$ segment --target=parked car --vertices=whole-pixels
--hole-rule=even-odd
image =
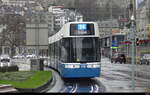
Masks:
[[[8,66],[8,67],[12,65],[11,62],[9,55],[1,55],[0,58],[0,67]]]
[[[121,64],[125,63],[124,64],[126,63],[126,58],[125,54],[118,54],[116,58],[114,59],[116,64],[117,63],[119,62]]]
[[[34,58],[38,57],[34,54],[30,54],[32,55],[26,55],[27,58]]]
[[[150,64],[150,54],[145,54],[141,57],[140,64]]]
[[[14,60],[15,59],[25,58],[25,56],[20,54],[13,56]]]

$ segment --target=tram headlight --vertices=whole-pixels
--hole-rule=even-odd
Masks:
[[[80,65],[74,65],[74,68],[80,68]]]
[[[99,68],[101,66],[97,64],[96,64],[92,66],[94,67],[92,68]]]
[[[64,68],[80,68],[80,65],[68,64],[64,66],[66,67]]]
[[[73,65],[65,65],[65,68],[73,68]]]
[[[88,63],[87,68],[99,68],[101,66],[98,64],[89,64]]]

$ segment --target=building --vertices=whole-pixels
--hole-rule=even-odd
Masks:
[[[35,24],[26,24],[26,50],[27,54],[33,54],[43,56],[47,56],[48,54],[48,25],[46,24],[37,23]]]
[[[83,21],[83,16],[75,11],[76,10],[70,10],[72,9],[65,8],[62,6],[50,6],[48,12],[49,10],[49,14],[51,14],[51,17],[47,19],[52,19],[49,21],[53,21],[52,29],[53,28],[55,28],[51,30],[53,31],[54,29],[54,33],[50,33],[50,34],[54,34],[59,31],[64,24],[68,22],[75,21]],[[55,20],[52,20],[53,19]]]
[[[100,21],[98,22],[99,26],[100,33],[101,45],[101,51],[103,55],[107,57],[111,57],[111,53],[121,52],[123,50],[118,46],[120,46],[120,42],[124,41],[125,37],[125,32],[121,29],[119,28],[119,24],[118,20],[108,20],[106,21]]]
[[[46,18],[46,22],[48,25],[48,36],[52,36],[55,32],[54,31],[54,14],[53,16],[52,12],[48,12],[47,11],[46,16],[45,20]]]
[[[30,3],[35,3],[35,0],[2,0],[4,6],[5,5],[9,5],[20,6],[24,6],[27,2]]]
[[[137,49],[138,53],[137,51],[137,56],[140,56],[144,54],[145,53],[150,53],[150,0],[139,0],[142,2],[138,2],[137,6],[136,15],[137,19],[136,17],[137,28],[136,26],[137,32],[137,37],[135,38],[138,38],[139,42],[139,44],[136,49]]]

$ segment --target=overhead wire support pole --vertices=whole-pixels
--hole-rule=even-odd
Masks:
[[[111,2],[110,7],[110,14],[111,26],[110,33],[111,31],[110,36],[110,60],[112,56],[112,36],[113,38],[112,31],[112,27],[113,23],[111,22],[113,22],[112,17],[112,8],[113,10],[112,5],[112,0],[111,0],[110,4]]]
[[[135,58],[136,54],[136,50],[135,39],[136,25],[135,27],[136,19],[136,0],[132,0],[133,8],[133,10],[131,16],[131,25],[132,39],[131,37],[132,45],[132,59],[131,57],[132,61],[132,89],[135,90],[135,65],[136,59],[135,61],[136,56]]]
[[[135,49],[136,51],[135,46],[135,27],[134,23],[136,22],[132,21],[131,29],[132,35],[132,40],[131,38],[132,44],[132,88],[134,91],[135,87]]]

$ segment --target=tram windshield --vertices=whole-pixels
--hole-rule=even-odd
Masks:
[[[97,63],[100,59],[98,58],[100,58],[99,55],[100,55],[99,51],[98,38],[90,38],[86,37],[88,38],[84,37],[85,38],[79,37],[81,38],[77,37],[79,38],[67,38],[63,39],[61,54],[61,59],[65,62],[96,62],[97,60]]]

